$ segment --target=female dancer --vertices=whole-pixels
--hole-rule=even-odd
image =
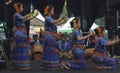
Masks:
[[[95,29],[95,32],[97,37],[96,38],[95,45],[95,49],[93,57],[93,62],[95,69],[114,69],[115,67],[115,60],[112,58],[108,57],[108,54],[107,54],[105,46],[113,45],[114,44],[120,41],[119,40],[117,37],[117,40],[109,41],[108,42],[105,38],[104,40],[104,28],[103,27],[99,27]]]
[[[73,19],[71,23],[71,26],[74,27],[72,35],[73,40],[72,41],[72,51],[73,57],[72,61],[62,62],[62,66],[66,68],[67,69],[73,68],[74,69],[82,69],[86,68],[86,66],[84,58],[85,52],[84,54],[84,49],[85,39],[89,38],[93,33],[90,31],[88,35],[84,36],[83,36],[81,31],[80,30],[81,26],[80,19],[76,17],[76,18]]]
[[[14,41],[15,39],[14,45],[12,57],[12,64],[16,69],[25,70],[30,69],[29,57],[28,52],[28,43],[27,39],[26,30],[24,22],[25,21],[30,19],[34,17],[31,17],[31,13],[27,14],[28,15],[22,16],[21,14],[23,11],[23,4],[19,3],[15,3],[14,6],[14,7],[16,11],[16,12],[13,17],[14,18],[15,28],[13,31],[14,33]]]
[[[44,52],[41,64],[41,68],[50,69],[50,70],[59,69],[60,67],[58,54],[57,43],[56,41],[58,37],[57,36],[57,31],[56,26],[61,24],[65,22],[66,21],[66,17],[62,17],[64,18],[54,20],[52,17],[54,14],[54,6],[50,5],[47,5],[44,10],[45,18],[45,29],[44,44]]]

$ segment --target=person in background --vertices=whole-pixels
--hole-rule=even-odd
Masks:
[[[66,21],[66,17],[62,17],[61,19],[55,19],[51,18],[54,16],[54,6],[52,5],[47,5],[44,10],[45,18],[45,30],[44,43],[44,47],[43,51],[44,51],[41,64],[41,68],[48,69],[52,70],[59,69],[61,65],[60,66],[58,53],[59,49],[57,49],[57,41],[56,43],[58,35],[57,33],[57,29],[56,26],[60,25]]]
[[[87,47],[91,48],[94,48],[95,46],[95,34],[93,34],[89,39],[89,46]]]
[[[70,48],[70,43],[66,40],[66,36],[63,34],[60,36],[61,38],[62,39],[57,42],[57,45],[60,50],[59,54],[60,56],[60,58],[65,59],[69,58],[68,57],[68,51],[69,53],[71,46]]]
[[[34,45],[40,45],[39,39],[38,38],[38,34],[34,34],[33,37],[33,38]]]
[[[95,70],[96,69],[115,69],[116,65],[115,67],[115,59],[109,57],[108,55],[105,47],[108,46],[115,44],[120,41],[119,40],[118,38],[114,40],[110,41],[112,40],[106,40],[104,37],[105,28],[101,27],[99,27],[95,29],[96,39],[95,44],[95,48],[94,53],[92,58]]]
[[[40,60],[43,52],[43,48],[41,44],[40,45],[40,41],[38,35],[39,34],[34,34],[33,37],[33,46],[31,48],[32,54],[32,58],[35,60]]]
[[[44,45],[44,31],[41,29],[40,28],[39,40],[41,46],[43,47]]]

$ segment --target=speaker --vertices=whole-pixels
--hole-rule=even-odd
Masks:
[[[116,33],[118,24],[119,24],[119,15],[118,11],[114,10],[111,10],[107,11],[107,12],[105,16],[105,28],[110,31],[112,32],[110,33]]]

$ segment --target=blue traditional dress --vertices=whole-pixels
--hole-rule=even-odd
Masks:
[[[57,53],[56,49],[57,51],[57,46],[56,39],[54,35],[57,31],[56,30],[56,25],[51,23],[52,20],[54,20],[50,17],[47,17],[45,20],[45,28],[46,28],[44,40],[44,47],[43,51],[44,51],[41,64],[41,67],[47,69],[59,69],[60,66],[58,53]]]
[[[60,40],[57,42],[57,46],[59,49],[61,54],[58,56],[62,59],[60,60],[66,60],[69,56],[70,58],[69,52],[71,48],[70,43],[68,41],[62,42],[62,40]]]
[[[28,44],[26,32],[24,21],[21,20],[22,16],[19,14],[15,14],[14,19],[15,23],[15,27],[16,27],[14,31],[14,38],[15,42],[13,50],[12,59],[12,64],[15,68],[20,69],[29,69],[30,68],[30,64],[28,52]]]
[[[106,67],[114,69],[115,67],[115,60],[112,58],[108,57],[105,47],[106,42],[107,42],[104,38],[98,37],[97,39],[96,37],[96,42],[95,51],[93,57],[93,63],[97,65],[98,66],[102,67]]]
[[[60,39],[57,43],[58,47],[60,50],[61,51],[69,52],[70,50],[70,43],[66,41],[63,43]]]
[[[79,29],[76,29],[73,33],[73,45],[72,50],[73,56],[73,60],[65,62],[64,63],[64,64],[69,66],[70,68],[75,69],[82,69],[86,68],[86,66],[84,58],[85,57],[84,48],[85,40],[80,40],[82,41],[78,40],[77,41],[77,37],[80,37],[78,36],[82,37],[83,36],[81,32],[79,32]]]

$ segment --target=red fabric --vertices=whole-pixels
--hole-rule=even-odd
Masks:
[[[28,38],[28,43],[32,42],[31,41],[31,38],[29,36]]]

